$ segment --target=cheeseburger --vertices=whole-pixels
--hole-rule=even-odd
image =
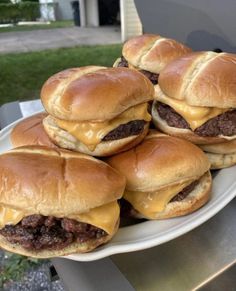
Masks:
[[[158,77],[161,70],[170,62],[192,51],[191,49],[180,43],[172,39],[166,38],[159,35],[149,34],[145,34],[140,36],[133,38],[127,41],[124,45],[122,51],[122,56],[114,62],[114,67],[127,67],[139,70],[143,74],[150,79],[150,80],[155,86],[158,82]]]
[[[153,131],[137,147],[125,152],[109,158],[108,163],[126,177],[127,182],[125,192],[123,198],[129,203],[130,209],[130,214],[138,218],[155,219],[161,219],[185,215],[194,211],[202,206],[208,201],[212,184],[211,175],[209,171],[210,165],[206,156],[200,148],[184,140],[178,138],[172,137]]]
[[[44,129],[43,124],[43,119],[47,117],[49,115],[45,113],[38,113],[19,122],[13,129],[10,136],[11,142],[14,147],[17,147],[27,145],[44,145],[50,147],[57,148],[57,146],[52,142],[47,134]]]
[[[39,146],[27,146],[14,149],[0,156],[0,247],[9,251],[32,257],[44,258],[91,251],[98,246],[110,240],[117,230],[119,225],[119,207],[117,201],[122,196],[125,186],[125,178],[105,163],[92,157],[82,154]]]
[[[46,110],[50,115],[44,119],[43,124],[46,131],[49,136],[58,146],[80,152],[95,156],[107,156],[130,148],[139,143],[144,137],[148,131],[151,116],[148,112],[148,101],[153,100],[154,90],[150,81],[142,74],[136,71],[125,68],[109,68],[93,66],[69,69],[56,74],[47,80],[42,89],[41,94],[41,99]]]
[[[203,52],[192,53],[170,63],[161,73],[159,79],[159,86],[155,86],[155,100],[153,103],[152,111],[153,121],[157,128],[168,134],[190,140],[194,143],[199,144],[214,144],[236,139],[236,55],[227,53]]]

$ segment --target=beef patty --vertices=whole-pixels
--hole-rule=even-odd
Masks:
[[[205,136],[214,137],[220,135],[229,136],[236,135],[236,110],[231,110],[233,111],[228,111],[213,118],[209,120],[199,127],[194,130],[194,133],[200,136]],[[158,101],[156,109],[161,118],[165,120],[169,126],[178,128],[191,129],[189,125],[185,119],[172,108],[169,106]]]
[[[128,67],[128,62],[122,55],[121,58],[119,59],[121,59],[119,63],[118,62],[117,67]]]
[[[79,222],[75,220],[66,218],[58,218],[51,216],[46,217],[41,215],[31,215],[22,219],[18,224],[14,225],[7,225],[0,230],[0,234],[4,236],[9,242],[15,244],[19,244],[23,247],[28,250],[39,250],[48,249],[57,250],[62,249],[74,242],[83,243],[92,239],[100,239],[98,238],[108,235],[105,231],[92,225],[85,223]]]
[[[156,74],[149,71],[143,70],[139,70],[139,72],[140,72],[146,76],[154,85],[158,84],[158,80],[159,74]],[[128,62],[123,56],[121,56],[121,60],[117,65],[117,67],[129,67]]]
[[[152,83],[154,85],[158,84],[158,80],[159,74],[153,73],[149,71],[143,70],[139,70],[139,72],[140,72],[148,78]]]
[[[119,125],[118,127],[108,133],[102,140],[103,141],[107,141],[116,140],[124,138],[131,136],[140,134],[143,130],[146,123],[146,121],[142,120],[134,120],[134,121],[127,122],[129,123]]]
[[[169,203],[174,202],[179,202],[185,199],[190,193],[191,192],[192,192],[197,185],[198,184],[198,180],[194,181],[190,184],[184,188],[184,189],[171,199]]]
[[[134,209],[132,205],[126,200],[125,199],[121,199],[120,201],[121,213],[121,217],[140,217],[140,215],[138,211]],[[194,189],[199,182],[197,179],[196,181],[194,181],[183,189],[183,190],[173,197],[169,202],[170,203],[175,202],[179,202],[185,199]]]

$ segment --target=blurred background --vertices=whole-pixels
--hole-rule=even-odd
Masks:
[[[131,37],[142,33],[142,26],[135,7],[133,0],[82,0],[78,1],[62,0],[41,0],[37,1],[11,0],[0,0],[0,106],[4,103],[16,100],[27,100],[39,98],[40,89],[44,81],[53,74],[68,67],[72,67],[90,65],[98,65],[111,66],[116,58],[120,56],[121,50],[121,43]]]

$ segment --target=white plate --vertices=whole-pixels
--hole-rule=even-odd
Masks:
[[[197,211],[189,215],[182,217],[160,221],[148,221],[131,226],[120,228],[115,237],[107,244],[98,248],[94,251],[89,253],[66,256],[69,259],[79,261],[91,261],[103,258],[113,254],[136,251],[146,249],[164,243],[180,236],[197,227],[212,217],[229,203],[236,195],[236,166],[230,168],[219,171],[219,172],[213,181],[212,199],[203,207]],[[8,126],[0,132],[0,154],[12,148],[9,137],[12,129],[18,122],[25,118],[19,120]]]

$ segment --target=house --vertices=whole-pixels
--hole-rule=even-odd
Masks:
[[[139,17],[133,0],[80,0],[76,1],[66,0],[38,0],[41,4],[41,17],[46,20],[67,20],[74,19],[74,13],[77,13],[77,18],[79,18],[80,26],[85,27],[89,26],[96,27],[104,25],[120,25],[121,29],[121,41],[124,41],[134,36],[142,34],[142,25]],[[73,12],[72,6],[72,2],[78,2],[73,5],[79,9],[75,12]]]

